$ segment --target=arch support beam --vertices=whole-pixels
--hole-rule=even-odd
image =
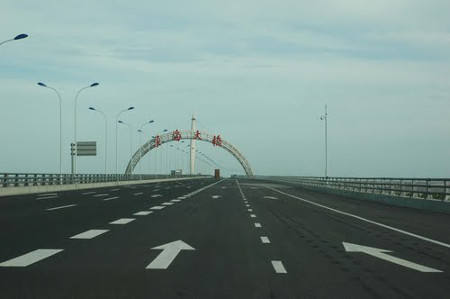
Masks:
[[[147,142],[140,147],[133,155],[127,166],[125,174],[132,174],[136,166],[142,158],[150,151],[157,147],[157,142],[159,146],[168,142],[176,142],[180,140],[191,140],[193,139],[206,142],[213,143],[216,136],[212,134],[206,132],[202,132],[190,130],[186,130],[184,131],[180,131],[177,139],[173,131],[159,136],[159,142],[156,137]],[[250,165],[245,157],[239,152],[237,148],[227,141],[222,139],[220,147],[221,147],[227,151],[236,158],[243,168],[245,172],[248,177],[252,177],[253,173]],[[197,132],[199,133],[197,137]]]

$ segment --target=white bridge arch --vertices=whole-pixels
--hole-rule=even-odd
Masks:
[[[165,143],[170,142],[176,142],[180,140],[189,140],[193,139],[213,143],[217,136],[203,131],[184,130],[179,132],[178,138],[174,138],[176,131],[170,132],[160,135],[158,135],[160,140],[159,142],[159,146]],[[142,158],[150,151],[157,147],[156,144],[156,136],[149,141],[142,145],[134,154],[128,164],[125,174],[132,174],[135,167]],[[248,177],[252,177],[253,173],[250,165],[245,157],[239,152],[237,148],[225,140],[221,139],[221,144],[217,145],[227,151],[236,158],[243,168],[245,172]],[[197,131],[200,138],[196,138],[197,136]]]

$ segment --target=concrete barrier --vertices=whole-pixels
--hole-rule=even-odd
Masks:
[[[14,187],[0,188],[0,196],[8,196],[25,194],[44,193],[48,193],[62,191],[78,190],[96,188],[108,187],[129,185],[144,184],[149,184],[163,182],[194,180],[209,178],[211,177],[190,177],[186,178],[173,178],[163,179],[141,180],[130,181],[108,182],[100,183],[80,184],[58,185],[32,186]]]

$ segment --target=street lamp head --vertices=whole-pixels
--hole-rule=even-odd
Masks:
[[[167,132],[169,130],[166,129],[164,130],[163,131],[163,132]]]
[[[21,34],[17,35],[14,39],[14,40],[18,40],[23,39],[28,37],[28,35],[26,34]]]
[[[126,110],[131,110],[135,109],[135,107],[130,107]]]
[[[46,84],[45,84],[41,82],[36,83],[40,86],[45,87],[47,87]]]
[[[99,85],[100,84],[96,82],[92,84],[91,83],[90,87],[94,87]]]
[[[141,133],[142,133],[142,130],[139,129],[138,132]]]
[[[120,120],[119,119],[118,123],[124,124],[124,122]]]
[[[155,121],[153,120],[152,120],[147,123],[153,123]]]
[[[90,107],[87,109],[92,110],[96,111],[97,110],[93,107]]]

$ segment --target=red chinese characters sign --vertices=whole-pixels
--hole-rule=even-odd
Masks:
[[[182,133],[178,130],[174,130],[176,131],[173,131],[172,135],[172,139],[178,141],[180,141],[182,137],[181,134]]]
[[[212,142],[213,146],[222,146],[222,140],[220,136],[221,135],[215,136],[214,134],[213,140]]]

